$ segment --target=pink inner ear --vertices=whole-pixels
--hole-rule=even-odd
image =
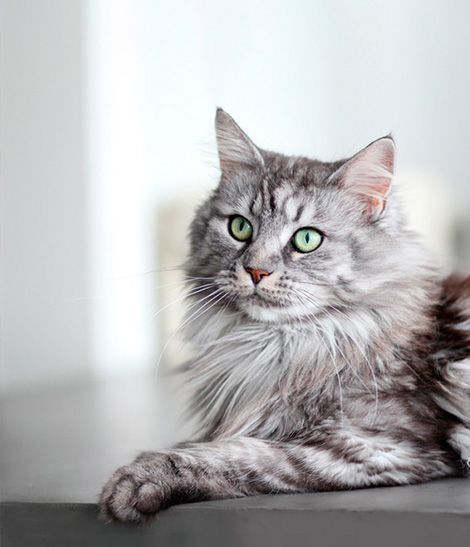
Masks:
[[[372,216],[376,215],[380,215],[384,212],[386,205],[386,198],[382,199],[375,197],[371,197],[368,199],[367,206],[367,210],[368,214]]]
[[[358,181],[358,183],[355,190],[366,203],[366,211],[372,216],[378,217],[385,211],[387,198],[391,185],[391,175],[390,178],[376,178],[378,179],[368,178],[366,185]]]
[[[394,153],[395,149],[394,144],[391,138],[387,137],[374,142],[359,153],[343,166],[343,172],[342,177],[344,185],[348,188],[365,202],[365,209],[368,214],[375,217],[379,217],[385,210],[387,196],[389,192],[391,185],[394,167]]]
[[[386,205],[386,200],[391,184],[391,179],[383,181],[375,186],[375,191],[380,195],[376,196],[368,196],[369,206],[371,208],[371,212],[375,212],[374,211],[380,215],[384,212]]]
[[[387,170],[389,172],[393,175],[395,168],[395,145],[392,139],[387,139],[389,140],[391,144],[384,152],[384,166]]]

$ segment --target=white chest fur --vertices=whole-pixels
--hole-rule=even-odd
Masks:
[[[274,400],[287,396],[291,385],[300,377],[307,378],[312,389],[340,370],[344,364],[343,353],[339,344],[341,337],[335,330],[335,325],[316,327],[306,321],[305,326],[275,325],[253,321],[236,312],[222,312],[218,311],[193,323],[186,331],[186,336],[191,342],[195,352],[189,370],[190,381],[196,393],[196,405],[205,424],[214,424],[223,421],[229,425],[230,433],[247,434],[263,420]]]

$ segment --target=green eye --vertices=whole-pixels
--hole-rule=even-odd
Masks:
[[[304,253],[308,253],[313,251],[317,249],[321,244],[323,240],[323,236],[320,232],[313,228],[300,228],[294,235],[292,241],[294,248],[299,252]]]
[[[245,218],[241,216],[232,216],[229,221],[229,232],[236,240],[241,241],[246,241],[250,239],[253,232],[253,228],[250,222]]]

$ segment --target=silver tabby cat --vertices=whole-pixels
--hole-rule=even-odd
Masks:
[[[183,370],[194,391],[193,408],[200,416],[201,428],[198,440],[160,452],[144,453],[132,463],[116,470],[101,494],[101,510],[105,518],[127,521],[147,521],[169,505],[185,502],[272,493],[307,492],[417,483],[441,477],[465,475],[470,453],[470,277],[440,278],[428,255],[405,226],[393,183],[395,144],[390,136],[378,139],[350,159],[331,163],[269,152],[256,147],[226,112],[217,110],[216,129],[221,175],[219,186],[197,212],[191,227],[191,251],[186,267],[190,303],[184,329],[196,352]]]

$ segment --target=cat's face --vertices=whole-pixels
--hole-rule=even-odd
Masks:
[[[392,278],[400,247],[400,231],[398,223],[386,202],[389,193],[394,161],[394,144],[389,136],[374,142],[350,160],[333,163],[324,163],[302,158],[289,157],[259,150],[225,112],[218,110],[216,124],[222,177],[218,188],[213,195],[198,211],[191,230],[191,253],[188,269],[189,276],[202,278],[195,284],[208,284],[208,292],[215,290],[223,297],[222,301],[235,306],[253,319],[264,321],[290,321],[355,305],[367,294],[377,291]]]

